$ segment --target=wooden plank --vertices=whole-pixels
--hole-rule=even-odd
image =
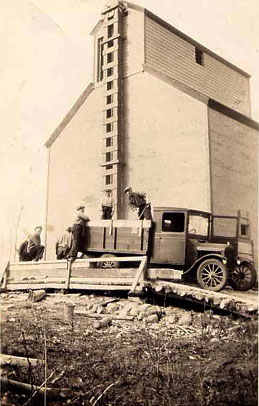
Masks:
[[[1,269],[0,277],[1,289],[5,289],[6,288],[7,278],[7,273],[9,269],[10,264],[9,261],[8,261],[5,266]]]
[[[18,283],[12,284],[7,284],[7,289],[8,291],[25,290],[38,290],[43,288],[46,289],[64,289],[65,287],[65,283],[61,283],[57,282],[49,283],[43,283],[27,284]]]
[[[119,284],[124,285],[131,286],[134,280],[134,278],[124,278],[126,279],[120,278],[99,278],[101,279],[95,278],[77,278],[71,277],[70,280],[70,285],[73,283],[82,283],[100,285],[106,284],[107,285],[115,285]]]
[[[68,261],[67,266],[67,274],[66,285],[66,289],[69,289],[70,279],[72,267],[72,261]]]
[[[126,285],[96,285],[86,284],[72,283],[74,284],[70,286],[70,289],[89,290],[109,290],[114,291],[119,290],[128,291],[130,290],[130,286]]]
[[[33,278],[39,279],[40,277],[42,279],[50,277],[61,277],[66,274],[67,268],[62,269],[53,271],[54,270],[50,269],[42,271],[38,271],[34,269],[32,270],[14,271],[10,270],[8,277],[9,280],[14,279],[24,280],[28,279]]]
[[[72,267],[72,270],[71,277],[75,277],[100,278],[134,278],[136,271],[139,268],[122,268],[100,269],[96,268],[80,269],[73,269]]]
[[[82,261],[85,261],[85,263],[89,262],[90,263],[94,263],[110,261],[115,262],[134,262],[141,261],[143,257],[144,256],[134,256],[128,257],[130,256],[124,257],[120,257],[116,256],[112,257],[112,256],[108,258],[107,257],[105,258],[99,257],[101,258],[90,258],[86,260],[77,260],[72,264],[74,264],[78,263],[79,264],[83,264],[83,262],[80,261]],[[78,261],[81,263],[77,262]]]
[[[35,366],[39,365],[40,362],[45,362],[38,359],[22,357],[18,356],[4,354],[0,354],[0,360],[2,365],[13,365],[28,366],[30,362],[31,366]]]
[[[141,262],[138,270],[134,279],[133,283],[131,287],[131,292],[134,292],[139,281],[141,277],[142,276],[143,276],[146,269],[147,263],[147,256],[144,256]]]
[[[177,279],[181,280],[183,272],[179,270],[164,268],[158,269],[160,268],[147,268],[146,275],[146,279],[149,280],[149,279],[152,280],[161,279],[168,280],[172,279],[173,280]]]
[[[18,271],[20,272],[24,270],[38,269],[36,270],[38,271],[48,269],[54,269],[52,270],[61,269],[66,269],[66,262],[68,261],[59,260],[61,261],[54,261],[46,263],[44,262],[30,262],[14,263],[10,264],[10,270],[14,271]]]

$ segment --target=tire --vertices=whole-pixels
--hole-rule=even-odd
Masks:
[[[216,292],[222,290],[225,286],[228,280],[228,271],[222,262],[215,258],[211,258],[202,262],[199,266],[197,272],[197,280],[200,286],[205,289]]]
[[[119,268],[119,262],[117,261],[115,262],[107,260],[108,261],[102,262],[98,262],[97,264],[97,268],[104,269],[112,269]],[[107,259],[111,257],[116,257],[116,255],[112,254],[104,254],[99,258],[107,258]]]
[[[235,268],[231,271],[230,276],[229,283],[232,288],[239,291],[245,291],[250,289],[255,285],[256,281],[256,273],[255,269],[253,265],[247,262],[244,262],[239,265],[236,265]]]

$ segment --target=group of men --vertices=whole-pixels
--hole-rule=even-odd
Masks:
[[[135,212],[140,220],[146,219],[148,220],[152,220],[151,207],[151,203],[149,198],[146,193],[133,192],[131,187],[127,186],[124,190],[124,194],[126,194],[128,198],[128,203],[131,210]],[[102,212],[102,219],[112,219],[114,212],[114,201],[112,195],[112,191],[109,189],[105,191],[105,195],[101,201],[100,207]]]
[[[81,205],[76,208],[77,214],[72,227],[68,227],[62,235],[56,240],[56,255],[57,259],[66,259],[73,262],[77,257],[78,253],[81,249],[82,242],[84,238],[85,226],[89,218],[85,213],[85,206]],[[41,245],[41,240],[40,235],[43,227],[37,226],[34,231],[34,232],[26,241],[21,244],[19,251],[19,261],[38,261],[42,259],[44,251],[44,246]],[[145,193],[133,192],[131,187],[126,187],[123,194],[127,195],[129,207],[135,212],[140,220],[146,219],[152,221],[151,206],[150,200]],[[108,189],[101,201],[100,208],[102,213],[101,218],[104,219],[112,219],[114,212],[114,200],[112,196],[112,191]]]

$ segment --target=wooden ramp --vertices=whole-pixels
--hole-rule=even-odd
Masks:
[[[146,289],[150,290],[159,295],[173,299],[182,300],[195,303],[204,306],[207,310],[210,308],[219,309],[245,316],[247,316],[258,313],[258,297],[256,291],[242,292],[234,291],[230,288],[219,292],[208,291],[198,287],[181,283],[181,284],[172,282],[162,281],[158,281],[154,282],[146,282]]]
[[[147,268],[147,256],[139,256],[137,257],[119,257],[101,258],[79,259],[71,263],[64,260],[33,262],[24,262],[8,264],[2,274],[2,282],[1,287],[2,291],[53,289],[67,290],[124,291],[131,292],[143,290],[174,299],[195,302],[207,308],[217,308],[246,316],[256,313],[258,309],[257,295],[256,292],[237,292],[230,289],[226,289],[221,292],[214,292],[202,289],[197,286],[188,285],[183,283],[181,279],[182,272],[177,270],[161,268]],[[117,268],[102,269],[94,266],[97,263],[106,261],[119,262],[121,267]],[[123,268],[122,263],[129,262],[136,262],[136,267],[127,268]]]
[[[131,268],[116,268],[102,269],[93,267],[95,263],[108,262],[106,258],[79,259],[71,263],[64,260],[33,262],[23,262],[10,264],[6,268],[2,282],[1,288],[8,291],[21,290],[54,289],[87,290],[121,290],[132,291],[143,288],[145,280],[153,281],[162,279],[173,280],[180,280],[182,272],[168,269],[147,269],[147,256],[139,256],[137,257],[112,257],[107,259],[112,262],[139,262],[139,267]]]

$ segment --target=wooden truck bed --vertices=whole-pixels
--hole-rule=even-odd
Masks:
[[[85,242],[82,248],[84,252],[101,252],[133,254],[146,254],[148,250],[149,235],[152,223],[150,220],[101,220],[97,221],[90,221],[86,227],[86,231]]]

